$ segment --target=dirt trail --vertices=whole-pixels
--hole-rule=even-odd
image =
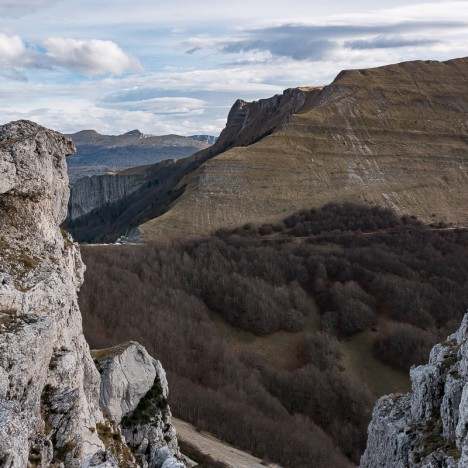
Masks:
[[[195,446],[202,452],[208,455],[213,459],[234,468],[263,468],[267,467],[276,468],[282,468],[278,465],[272,464],[268,464],[260,459],[253,456],[248,453],[235,448],[228,444],[203,431],[198,432],[194,426],[179,419],[173,417],[172,420],[173,425],[176,429],[178,438]]]

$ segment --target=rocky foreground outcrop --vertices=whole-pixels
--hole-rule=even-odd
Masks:
[[[361,460],[361,468],[386,467],[390,468],[419,467],[436,467],[455,468],[468,466],[468,313],[459,330],[448,338],[445,342],[437,345],[431,351],[428,364],[412,368],[410,374],[412,382],[412,392],[407,394],[394,394],[382,397],[376,404],[368,431],[368,441],[366,450]]]
[[[101,379],[83,335],[81,317],[77,302],[77,291],[83,281],[84,268],[78,248],[67,234],[57,227],[66,217],[69,192],[65,156],[75,151],[72,143],[60,134],[26,121],[18,121],[0,127],[0,467],[51,466],[79,467],[102,466],[139,466],[117,423],[103,413],[99,407]],[[167,443],[162,448],[166,455],[161,463],[152,463],[150,467],[160,467],[169,456]],[[172,448],[177,449],[176,440],[173,436]],[[135,400],[127,415],[132,415]],[[148,388],[154,384],[154,379],[149,382]]]
[[[180,456],[175,431],[172,426],[172,416],[167,402],[168,392],[168,386],[165,372],[160,362],[151,357],[143,346],[135,342],[129,342],[109,349],[92,351],[93,357],[101,376],[100,406],[109,419],[121,424],[121,429],[127,443],[135,455],[139,464],[144,467],[178,468],[185,466],[176,459]]]

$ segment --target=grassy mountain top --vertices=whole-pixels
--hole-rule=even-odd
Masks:
[[[142,225],[141,229],[147,239],[170,238],[207,234],[214,229],[250,222],[279,221],[285,213],[312,206],[318,207],[331,201],[352,202],[391,207],[401,214],[415,215],[427,222],[436,221],[468,224],[468,215],[464,207],[468,201],[468,130],[466,119],[468,108],[468,58],[444,62],[409,62],[366,70],[342,71],[331,84],[322,88],[288,90],[283,95],[252,103],[237,101],[230,112],[226,128],[219,139],[228,142],[226,150],[207,161],[180,181],[179,186],[184,192],[163,215]]]

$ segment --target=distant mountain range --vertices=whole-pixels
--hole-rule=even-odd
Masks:
[[[114,239],[128,229],[137,227],[146,239],[156,239],[204,235],[220,228],[237,226],[244,223],[276,222],[288,214],[303,208],[319,207],[329,202],[351,202],[389,207],[401,214],[415,215],[425,222],[446,222],[461,225],[468,224],[468,141],[468,57],[445,62],[415,61],[371,69],[342,71],[331,84],[322,88],[299,88],[286,90],[282,95],[250,103],[238,100],[230,111],[226,127],[214,145],[172,165],[154,165],[137,171],[143,183],[130,195],[89,212],[69,226],[78,240]],[[121,175],[136,175],[134,170]]]
[[[163,160],[184,158],[211,145],[216,141],[216,137],[207,135],[196,135],[187,137],[176,135],[169,135],[157,136],[144,134],[137,129],[118,136],[102,135],[93,130],[84,130],[67,136],[71,138],[77,148],[77,154],[68,158],[69,175],[72,182],[83,176],[95,175],[143,165],[153,164]]]

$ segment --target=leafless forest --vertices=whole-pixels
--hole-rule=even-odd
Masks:
[[[388,366],[407,372],[410,365],[424,362],[432,345],[457,327],[468,304],[468,232],[461,230],[450,230],[445,226],[425,226],[412,217],[398,217],[389,210],[348,205],[327,205],[323,209],[298,212],[277,224],[258,227],[247,225],[231,231],[223,230],[208,238],[157,245],[88,247],[82,249],[87,271],[80,297],[86,335],[92,347],[105,347],[130,339],[139,340],[167,369],[171,392],[170,404],[176,415],[255,455],[292,467],[321,466],[344,466],[358,462],[366,442],[366,431],[374,400],[365,383],[342,368],[340,340],[368,331],[375,333],[374,355]],[[294,366],[281,366],[259,354],[227,343],[216,324],[220,320],[234,330],[241,329],[261,337],[270,337],[282,330],[295,336],[302,333]],[[312,303],[319,307],[319,325],[308,330],[307,320],[312,312]],[[386,325],[382,330],[378,325],[382,319]]]

